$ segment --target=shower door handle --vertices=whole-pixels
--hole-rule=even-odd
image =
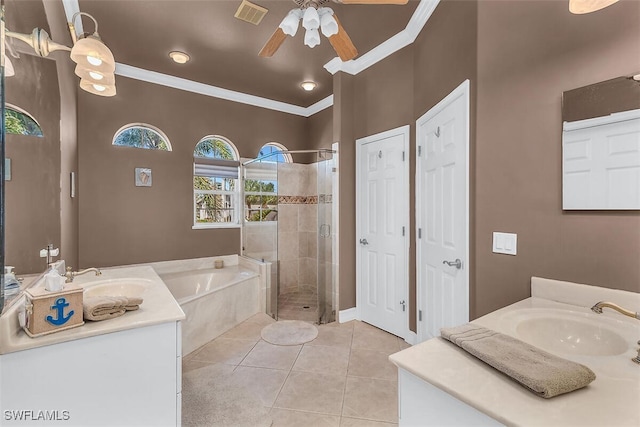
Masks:
[[[363,245],[367,245],[370,243],[365,239],[361,239],[360,238],[359,243]]]

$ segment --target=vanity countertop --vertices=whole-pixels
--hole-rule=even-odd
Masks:
[[[640,337],[640,321],[607,310],[597,318],[621,326],[630,342],[625,353],[612,356],[592,356],[564,354],[556,351],[546,350],[564,358],[586,365],[596,373],[596,380],[585,388],[549,399],[538,397],[510,378],[489,366],[457,346],[439,337],[431,339],[390,356],[390,360],[400,368],[435,386],[456,398],[506,425],[524,426],[531,425],[560,426],[639,426],[640,366],[629,360],[638,354],[636,342]],[[514,315],[528,311],[533,314],[536,310],[561,310],[570,311],[572,315],[587,316],[593,314],[586,306],[579,306],[560,301],[570,298],[571,290],[576,288],[561,289],[562,283],[572,287],[577,284],[535,278],[541,284],[536,290],[532,279],[532,297],[521,301],[476,319],[473,323],[525,340],[516,334],[513,322]],[[626,292],[626,296],[616,291],[619,304],[637,310],[638,294]],[[599,300],[617,301],[605,292],[584,299],[591,301],[589,307]]]
[[[0,354],[4,354],[59,343],[115,332],[181,320],[185,318],[185,314],[164,283],[150,265],[125,267],[103,268],[101,276],[96,276],[90,273],[76,277],[72,284],[81,286],[86,289],[95,286],[114,284],[125,284],[128,279],[144,288],[140,296],[144,299],[138,310],[128,312],[117,318],[97,322],[85,321],[84,325],[75,328],[49,334],[34,338],[30,338],[18,324],[18,307],[22,304],[19,300],[9,308],[0,318]]]

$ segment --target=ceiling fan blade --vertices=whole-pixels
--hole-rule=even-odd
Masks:
[[[408,3],[408,0],[338,0],[339,3],[348,4],[384,4],[403,5]]]
[[[333,15],[338,25],[338,33],[330,37],[329,40],[334,49],[342,61],[347,61],[355,58],[359,54],[356,48],[335,14]]]
[[[260,57],[272,57],[282,44],[287,37],[281,28],[278,27],[271,37],[266,43],[262,49],[259,53]]]

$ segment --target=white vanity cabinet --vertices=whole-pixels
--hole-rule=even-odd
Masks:
[[[178,320],[115,332],[0,355],[0,388],[1,426],[19,425],[110,426],[179,426],[181,414],[181,325]]]

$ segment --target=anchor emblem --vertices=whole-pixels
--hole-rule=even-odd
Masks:
[[[64,313],[64,308],[70,305],[63,296],[60,298],[56,299],[55,304],[51,306],[51,310],[52,309],[57,311],[57,317],[55,318],[50,315],[46,316],[46,321],[54,325],[59,326],[65,324],[74,314],[74,310],[71,310],[65,318]]]

